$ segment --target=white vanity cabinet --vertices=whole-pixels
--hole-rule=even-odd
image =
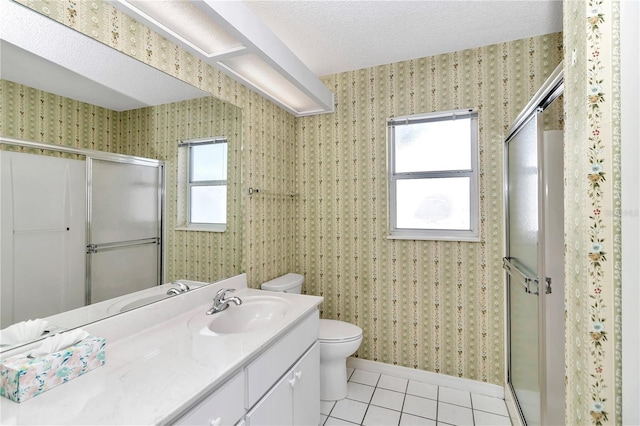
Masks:
[[[175,424],[180,425],[215,426],[229,425],[233,425],[240,421],[245,413],[244,403],[245,389],[245,380],[244,371],[242,371],[235,376],[176,422]]]
[[[319,376],[320,360],[318,338],[319,315],[316,309],[302,319],[289,331],[245,366],[231,379],[177,421],[178,425],[197,425],[210,426],[235,425],[255,426],[318,425],[320,421],[320,397]]]
[[[257,426],[318,425],[320,421],[319,367],[319,347],[316,342],[290,371],[266,394],[246,416],[246,426]]]

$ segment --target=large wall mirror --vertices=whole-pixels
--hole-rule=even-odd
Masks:
[[[241,179],[242,110],[207,93],[16,3],[3,1],[1,5],[2,25],[0,91],[1,97],[0,136],[7,141],[31,141],[37,144],[25,147],[15,143],[0,144],[1,154],[18,152],[34,156],[86,161],[95,152],[97,157],[136,158],[155,160],[164,167],[161,175],[164,203],[161,235],[163,247],[159,269],[160,283],[185,280],[211,283],[242,272]],[[227,223],[224,231],[187,230],[179,220],[187,207],[179,153],[179,140],[223,137],[228,141],[227,186]],[[127,303],[115,310],[84,307],[73,309],[63,322],[47,330],[53,332],[84,325],[144,303]],[[29,258],[19,260],[35,268],[47,261],[47,253],[22,250]],[[111,186],[108,180],[104,187],[116,193],[122,185],[114,180]],[[69,296],[83,304],[92,301],[76,292]],[[141,288],[132,287],[119,290],[119,299]],[[85,188],[76,177],[66,178],[74,187]],[[34,313],[28,317],[49,317],[52,312]],[[0,284],[4,295],[6,287],[15,284],[3,280]],[[78,153],[61,152],[57,147],[83,151]],[[145,303],[163,299],[164,295],[145,299]],[[33,290],[33,297],[37,297],[37,286],[47,285],[41,281]],[[3,320],[2,328],[12,325]],[[85,289],[84,283],[73,288]],[[0,170],[5,177],[6,167]],[[14,346],[0,347],[0,351]]]

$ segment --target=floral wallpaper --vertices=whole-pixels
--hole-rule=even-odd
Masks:
[[[166,219],[168,253],[165,263],[169,280],[183,278],[208,282],[235,275],[242,272],[241,159],[242,110],[210,96],[191,100],[122,112],[120,116],[120,132],[116,140],[116,148],[119,153],[166,160]],[[200,138],[211,136],[226,136],[228,140],[228,180],[227,203],[228,207],[227,228],[225,232],[206,232],[175,230],[180,224],[176,218],[186,216],[185,210],[186,206],[184,186],[179,181],[178,140]]]
[[[115,152],[115,138],[118,132],[118,113],[113,111],[24,86],[5,80],[0,80],[0,91],[2,95],[0,103],[0,135],[28,140],[66,145],[78,148],[91,149],[109,152]]]
[[[562,34],[552,34],[543,36],[326,76],[323,81],[336,95],[335,113],[297,119],[298,144],[297,181],[300,194],[299,205],[297,262],[299,271],[306,276],[305,291],[324,296],[325,300],[321,307],[323,317],[345,320],[359,325],[364,331],[364,339],[357,353],[361,358],[498,384],[504,383],[504,274],[501,261],[504,251],[503,231],[502,174],[504,135],[514,119],[562,59]],[[469,107],[479,108],[481,243],[387,240],[386,120],[390,117]],[[546,125],[555,128],[562,121],[561,108],[555,108],[555,115],[545,113]]]
[[[566,245],[567,249],[566,280],[567,340],[566,359],[567,382],[566,417],[567,424],[621,424],[620,345],[620,143],[619,78],[619,5],[617,1],[601,0],[565,2],[564,11],[565,41],[566,121],[574,124],[568,127],[565,136],[566,193],[574,195],[565,199]]]

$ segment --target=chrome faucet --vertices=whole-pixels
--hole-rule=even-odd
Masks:
[[[229,303],[232,302],[236,305],[241,305],[242,301],[240,298],[236,297],[225,298],[226,294],[235,291],[235,289],[220,289],[216,294],[213,300],[213,307],[205,313],[208,315],[211,315],[223,311],[229,307]]]
[[[171,283],[172,285],[176,285],[179,287],[174,287],[170,288],[167,292],[167,295],[177,295],[186,292],[190,290],[190,288],[188,285],[178,281],[176,281]]]

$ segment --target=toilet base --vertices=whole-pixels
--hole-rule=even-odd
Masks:
[[[329,401],[338,400],[346,398],[348,391],[346,367],[346,358],[325,362],[321,358],[320,369],[320,399]]]

